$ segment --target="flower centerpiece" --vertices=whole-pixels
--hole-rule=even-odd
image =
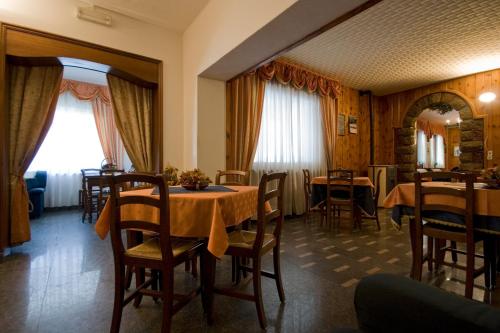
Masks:
[[[499,187],[500,185],[500,171],[497,165],[496,167],[486,169],[482,171],[481,177],[483,178],[483,181],[491,186],[495,187]]]
[[[173,186],[178,184],[178,169],[168,164],[167,165],[164,169],[163,173],[167,179],[168,184],[169,186]]]
[[[194,170],[182,172],[179,178],[179,183],[185,188],[189,190],[200,190],[206,188],[211,181],[205,174],[200,170],[196,168]]]

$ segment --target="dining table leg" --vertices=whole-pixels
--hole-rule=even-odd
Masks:
[[[205,313],[207,317],[207,321],[209,325],[213,325],[213,313],[214,291],[215,276],[216,262],[216,257],[208,251],[209,250],[205,247],[202,252],[201,265],[202,287],[202,302]]]

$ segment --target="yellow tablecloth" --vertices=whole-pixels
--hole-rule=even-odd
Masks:
[[[356,186],[366,186],[375,187],[369,178],[369,177],[353,177],[353,185]],[[318,176],[320,177],[315,177],[311,180],[311,184],[322,185],[327,185],[327,176]]]
[[[222,257],[228,246],[228,238],[226,227],[239,224],[256,214],[258,195],[258,187],[252,186],[226,186],[238,192],[199,192],[170,194],[170,213],[171,235],[179,237],[208,237],[208,250],[216,257]],[[142,205],[127,205],[122,207],[122,218],[157,222],[159,218],[159,210],[153,207]],[[107,202],[98,219],[95,228],[97,233],[101,239],[105,239],[109,231],[111,220],[109,202]],[[124,192],[120,195],[138,195],[151,196],[152,189],[143,189],[132,191]]]
[[[476,183],[474,192],[475,196],[475,213],[479,215],[500,217],[500,190],[484,188],[487,185],[480,183]],[[389,194],[384,201],[384,208],[392,208],[397,205],[413,207],[415,206],[415,184],[413,183],[398,184]],[[428,195],[426,198],[426,203],[433,202],[463,208],[465,207],[465,199],[443,195]],[[427,182],[422,185],[425,186],[433,186],[459,188],[465,189],[465,183],[437,182]]]

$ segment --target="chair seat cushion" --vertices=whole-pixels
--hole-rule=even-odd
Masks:
[[[157,260],[161,260],[162,257],[159,238],[152,238],[141,244],[126,250],[125,253],[126,256],[145,259]],[[171,244],[174,257],[178,256],[196,247],[199,243],[198,241],[190,240],[185,240],[177,238],[171,238]]]
[[[239,230],[229,233],[229,247],[236,247],[250,249],[253,247],[257,233],[250,231]],[[263,248],[274,245],[275,243],[275,238],[273,234],[269,234],[265,233],[263,243]]]
[[[31,195],[31,193],[35,194],[33,193],[44,193],[45,191],[45,189],[43,188],[32,188],[28,191]]]

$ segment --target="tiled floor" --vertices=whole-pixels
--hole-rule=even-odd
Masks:
[[[108,332],[111,320],[113,293],[113,262],[109,239],[102,241],[97,237],[91,225],[81,223],[79,211],[46,213],[43,218],[32,222],[32,241],[14,249],[12,255],[0,260],[0,332]],[[301,218],[287,220],[283,231],[282,264],[286,302],[280,304],[274,281],[263,278],[264,302],[269,332],[330,332],[337,327],[352,327],[356,325],[353,304],[354,287],[362,277],[380,272],[408,275],[411,255],[406,225],[400,233],[393,229],[388,219],[388,211],[382,211],[382,231],[377,232],[372,221],[365,221],[362,231],[352,232],[346,224],[336,231],[318,225],[318,220],[306,225]],[[215,326],[208,327],[204,318],[200,299],[196,299],[174,316],[173,327],[174,332],[260,332],[253,303],[217,296],[215,297]],[[161,305],[146,297],[140,309],[126,306],[122,322],[122,332],[158,332],[161,320]],[[448,268],[429,275],[424,269],[424,281],[458,293],[463,293],[463,273]],[[225,257],[217,266],[217,282],[230,283],[230,259]],[[474,298],[500,306],[500,292],[487,293],[479,287],[474,290]],[[191,277],[180,266],[176,274],[176,285],[180,288],[192,285]],[[267,256],[263,265],[271,269],[271,257]],[[483,285],[483,278],[477,278],[476,285]],[[252,284],[246,283],[241,288],[250,288]]]

